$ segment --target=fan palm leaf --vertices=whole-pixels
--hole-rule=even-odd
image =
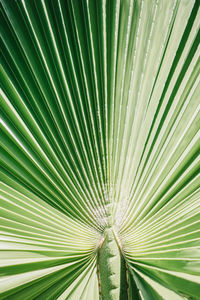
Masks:
[[[97,1],[59,0],[53,1],[1,0],[0,7],[1,31],[1,194],[0,225],[1,229],[0,264],[0,299],[86,299],[148,299],[200,299],[200,213],[199,162],[200,86],[199,82],[200,60],[200,21],[199,1],[191,0],[105,0]]]

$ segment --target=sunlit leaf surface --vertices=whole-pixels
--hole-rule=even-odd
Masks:
[[[106,227],[112,226],[126,262],[129,299],[159,300],[200,299],[200,188],[199,163],[200,85],[199,81],[200,67],[200,13],[199,0],[39,0],[1,0],[0,8],[1,38],[1,105],[2,109],[1,128],[1,176],[0,225],[1,229],[0,260],[0,299],[22,300],[35,299],[51,299],[92,300],[99,299],[99,279],[97,271],[97,255]]]

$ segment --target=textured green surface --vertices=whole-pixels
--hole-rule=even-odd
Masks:
[[[102,247],[100,248],[98,258],[100,282],[102,300],[108,300],[106,299],[115,300],[120,299],[120,295],[121,291],[120,289],[121,279],[121,254],[114,235],[112,227],[108,227],[105,232],[105,239],[104,239]]]
[[[99,284],[103,286],[107,282],[121,288],[121,297],[125,297],[128,290],[130,300],[170,300],[199,299],[200,271],[200,189],[199,185],[200,91],[199,75],[200,71],[200,13],[199,0],[0,0],[1,64],[0,68],[1,136],[0,162],[1,166],[0,232],[0,299],[23,300],[41,299],[99,300],[97,268],[97,259],[101,242],[108,227],[112,225],[121,246],[128,272],[120,282],[120,274],[112,283],[108,275],[109,268],[101,271],[106,273]],[[119,265],[110,263],[109,251],[119,251],[115,243],[107,252],[104,260],[109,262],[105,266],[120,272]],[[119,254],[116,259],[119,264]]]

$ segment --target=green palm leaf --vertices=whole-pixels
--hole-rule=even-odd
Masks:
[[[194,0],[158,0],[56,1],[2,0],[0,6],[1,32],[1,198],[0,223],[1,230],[0,263],[0,299],[86,299],[161,299],[199,299],[200,269],[200,215],[199,162],[200,87],[199,80],[200,62],[199,58],[200,22],[199,2]]]

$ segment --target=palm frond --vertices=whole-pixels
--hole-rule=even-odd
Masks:
[[[128,275],[128,293],[130,299],[198,299],[200,279],[200,215],[199,161],[200,87],[199,81],[200,63],[199,57],[200,49],[200,18],[199,1],[191,0],[149,0],[66,1],[62,0],[50,1],[2,0],[0,5],[1,35],[1,163],[1,208],[0,285],[1,299],[99,299],[101,284],[97,269],[98,254],[107,228],[112,227],[126,264],[126,271]]]

